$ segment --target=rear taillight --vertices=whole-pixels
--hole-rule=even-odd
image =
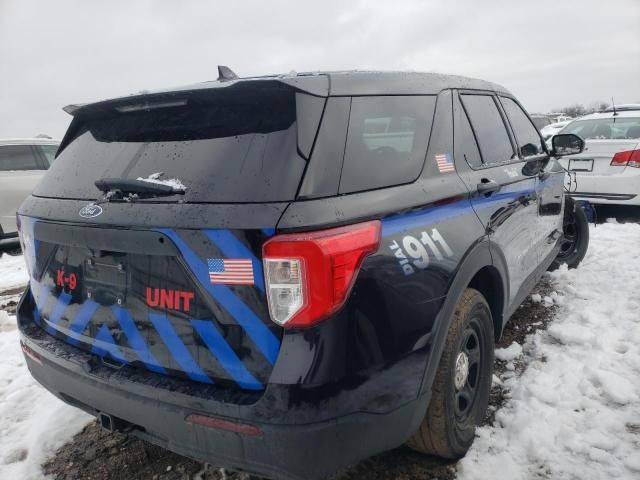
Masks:
[[[631,150],[627,151],[617,152],[614,156],[611,162],[611,166],[627,166],[631,167],[640,168],[640,150]]]
[[[338,310],[344,303],[350,292],[364,258],[378,249],[380,241],[380,221],[373,221],[359,224],[313,232],[277,235],[268,241],[263,248],[264,273],[271,319],[277,324],[288,327],[307,327],[319,322]]]

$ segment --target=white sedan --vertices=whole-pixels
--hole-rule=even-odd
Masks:
[[[561,121],[547,125],[540,130],[540,134],[541,133],[545,141],[548,141],[561,130],[570,123],[572,122],[572,119],[568,120]]]
[[[585,140],[585,148],[581,154],[563,157],[560,161],[563,166],[572,173],[568,178],[570,194],[575,198],[598,204],[617,204],[640,205],[640,108],[628,108],[591,114],[572,122],[559,132],[563,134],[570,133],[576,134]]]
[[[16,210],[37,184],[53,161],[59,144],[57,140],[37,138],[21,139],[0,140],[0,248],[18,246],[18,238],[16,222]]]

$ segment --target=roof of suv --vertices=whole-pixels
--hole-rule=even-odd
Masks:
[[[279,81],[302,91],[319,96],[395,95],[423,95],[436,94],[445,89],[451,88],[477,90],[486,90],[509,94],[511,93],[500,85],[488,81],[453,75],[413,72],[351,71],[338,71],[334,72],[311,72],[264,76],[210,81],[162,90],[144,91],[125,97],[121,97],[89,104],[77,105],[70,105],[64,109],[72,115],[87,105],[99,105],[107,102],[128,103],[150,96],[177,93],[198,90],[223,88],[243,82],[260,81]]]
[[[12,139],[0,139],[0,145],[59,145],[60,141],[56,139],[42,138],[14,138]]]

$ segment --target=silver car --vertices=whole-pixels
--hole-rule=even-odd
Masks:
[[[582,117],[572,122],[558,133],[573,133],[585,139],[585,148],[581,154],[565,156],[559,162],[573,174],[568,177],[570,195],[580,200],[586,200],[592,203],[603,204],[640,205],[640,105],[617,106],[615,111],[611,109]]]
[[[23,201],[31,192],[54,160],[60,142],[55,140],[40,138],[32,139],[16,139],[0,140],[0,247],[17,246],[18,242],[15,212]]]

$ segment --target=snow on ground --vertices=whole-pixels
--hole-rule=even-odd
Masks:
[[[480,428],[472,450],[458,465],[458,479],[465,480],[503,478],[513,480],[538,478],[596,480],[607,478],[640,479],[640,225],[607,223],[591,229],[591,243],[586,258],[577,270],[561,269],[550,274],[558,294],[546,299],[535,299],[560,306],[549,328],[529,337],[523,348],[526,368],[520,377],[507,378],[503,384],[511,398],[506,406],[497,412],[494,426]],[[519,349],[512,346],[499,353],[506,358],[512,359]]]
[[[0,479],[35,480],[43,477],[40,465],[58,448],[70,440],[92,417],[63,403],[34,381],[29,374],[20,348],[19,339],[15,316],[11,316],[0,309]],[[4,254],[0,259],[0,292],[25,285],[27,281],[23,258],[19,256],[12,257]]]
[[[0,293],[6,290],[14,289],[26,285],[28,281],[28,277],[25,262],[22,256],[11,256],[7,254],[0,254]]]

